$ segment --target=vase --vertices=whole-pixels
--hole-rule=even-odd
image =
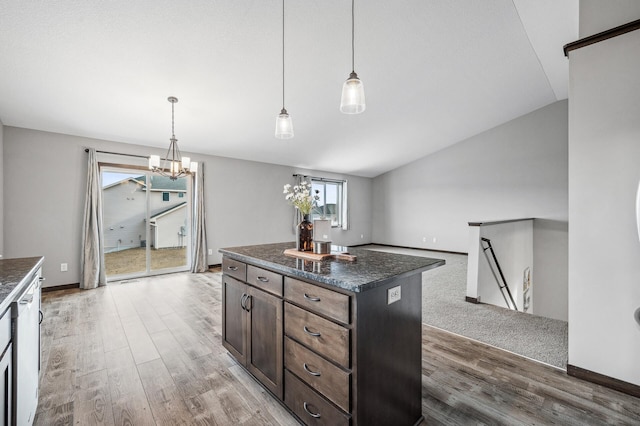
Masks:
[[[298,224],[297,229],[297,249],[300,251],[313,251],[313,223],[309,219],[309,215],[303,215],[303,220]]]

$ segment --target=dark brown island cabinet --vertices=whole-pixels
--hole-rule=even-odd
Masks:
[[[348,249],[357,260],[327,260],[315,262],[285,255],[284,250],[293,247],[294,243],[279,243],[222,249],[223,327],[223,345],[244,368],[305,425],[416,425],[423,420],[421,406],[421,328],[422,272],[443,265],[445,260],[387,253],[357,248]]]

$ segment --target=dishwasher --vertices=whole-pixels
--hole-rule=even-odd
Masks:
[[[14,376],[13,381],[15,398],[13,402],[15,425],[29,425],[33,423],[37,407],[38,396],[40,350],[40,277],[37,273],[27,289],[12,306],[12,316],[14,320],[14,340],[13,344],[16,351],[16,355],[13,360],[14,364]]]

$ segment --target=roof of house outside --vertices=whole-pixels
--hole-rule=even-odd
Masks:
[[[187,202],[183,202],[181,203],[173,206],[163,210],[151,216],[150,215],[150,220],[153,220],[158,218],[173,211],[183,207],[186,206]]]

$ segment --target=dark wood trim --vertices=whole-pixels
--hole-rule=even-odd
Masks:
[[[73,289],[77,289],[81,288],[79,283],[74,283],[76,284],[70,284],[54,286],[44,287],[41,288],[41,292],[49,292],[61,290]]]
[[[473,222],[468,222],[469,227],[470,226],[480,226],[495,225],[509,223],[522,221],[535,220],[535,218],[522,218],[520,219],[515,219],[503,220],[495,221]]]
[[[481,303],[479,299],[480,298],[468,297],[470,296],[465,296],[465,301],[470,303],[477,304]]]
[[[632,396],[640,398],[640,386],[591,371],[568,364],[567,367],[567,374],[574,377],[594,383],[625,393]]]
[[[409,246],[403,246],[387,244],[376,243],[372,242],[372,243],[357,245],[351,245],[348,247],[361,247],[371,245],[375,245],[385,247],[389,247],[407,249],[426,251],[438,252],[443,253],[454,254],[465,255],[469,254],[465,252],[460,252],[443,250],[426,248],[413,247]]]
[[[639,19],[605,31],[589,36],[567,44],[563,48],[565,57],[567,57],[571,51],[615,37],[640,29],[640,19]]]

